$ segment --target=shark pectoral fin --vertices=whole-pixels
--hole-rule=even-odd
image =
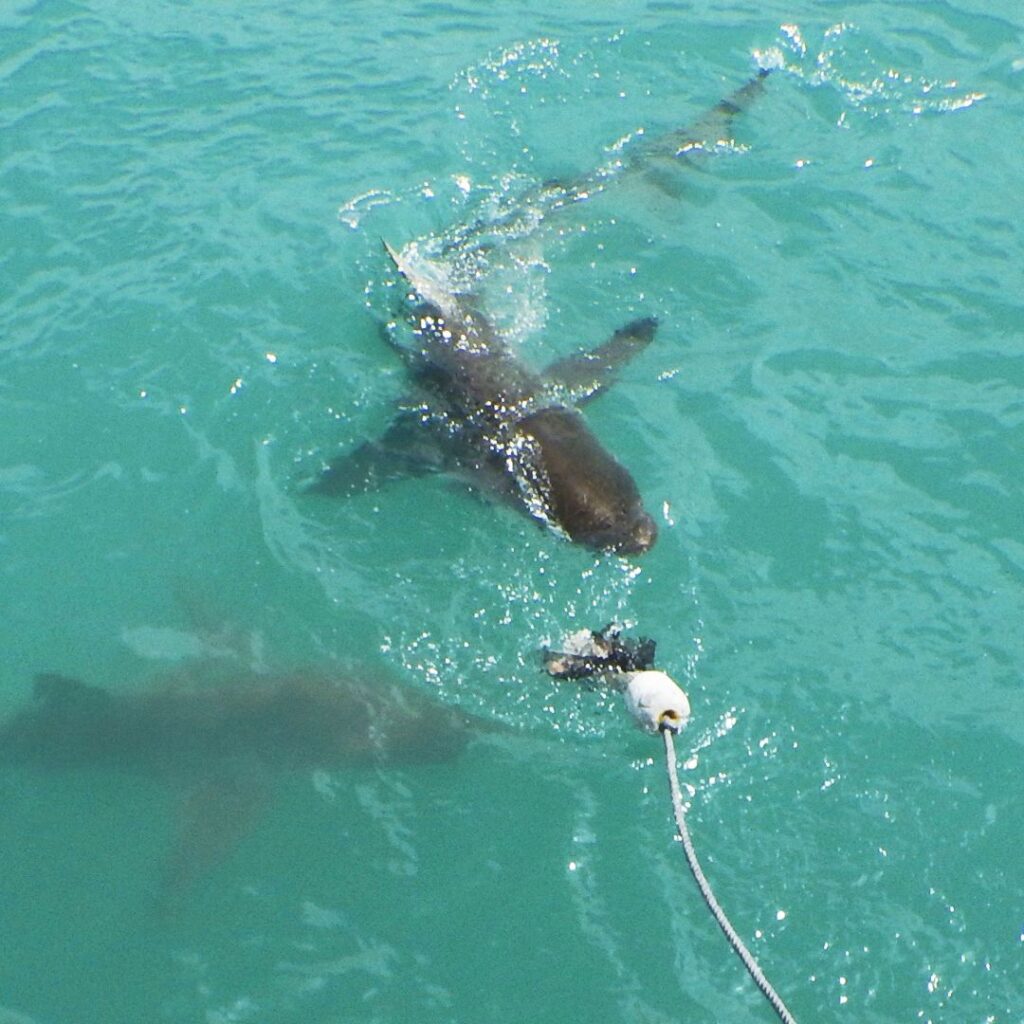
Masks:
[[[414,474],[415,466],[408,458],[383,446],[380,441],[364,442],[352,451],[333,458],[308,488],[310,492],[334,496],[349,497],[374,491],[388,483]]]
[[[581,353],[556,361],[545,370],[544,378],[553,388],[561,388],[570,391],[578,405],[599,395],[613,383],[616,372],[650,343],[657,328],[657,320],[653,316],[634,320],[618,330],[603,344],[591,351]]]
[[[441,452],[422,422],[422,412],[404,409],[392,422],[383,435],[376,440],[364,442],[351,451],[333,458],[307,489],[315,493],[345,497],[372,492],[391,482],[444,469]]]
[[[264,771],[254,763],[203,777],[184,790],[177,809],[177,832],[171,853],[166,864],[158,898],[162,911],[173,913],[197,884],[229,856],[244,837],[251,831],[270,799],[272,789]]]

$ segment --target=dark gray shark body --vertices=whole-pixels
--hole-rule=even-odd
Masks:
[[[445,761],[457,757],[468,741],[463,719],[395,684],[304,672],[276,677],[248,674],[197,689],[183,683],[122,695],[55,674],[36,677],[32,702],[0,725],[0,762],[53,770],[96,769],[137,773],[169,782],[178,794],[178,836],[160,888],[160,905],[166,910],[178,905],[195,883],[230,852],[242,836],[252,828],[273,792],[274,779],[286,772]]]
[[[455,294],[448,293],[392,249],[387,249],[411,291],[414,347],[396,345],[417,388],[417,399],[395,419],[383,437],[331,462],[314,487],[321,492],[353,494],[402,475],[442,469],[470,474],[546,523],[590,547],[641,553],[654,543],[657,527],[643,508],[634,478],[603,447],[572,403],[591,398],[607,386],[616,367],[645,346],[655,333],[653,319],[634,321],[594,352],[562,361],[540,376],[519,363],[488,321]]]
[[[653,318],[632,321],[597,349],[563,359],[538,375],[521,365],[492,325],[467,297],[446,286],[440,269],[384,246],[407,286],[414,345],[397,345],[417,391],[383,436],[331,461],[311,488],[319,492],[349,495],[373,489],[391,480],[436,470],[454,470],[470,474],[572,540],[594,548],[629,554],[647,551],[658,537],[655,522],[644,508],[633,476],[599,443],[578,408],[609,386],[617,369],[651,342],[657,325]],[[714,148],[725,137],[732,120],[757,95],[768,72],[763,70],[744,86],[714,107],[690,130],[670,133],[631,156],[568,183],[550,182],[516,200],[494,217],[451,234],[443,252],[461,255],[488,248],[497,228],[507,235],[510,222],[522,216],[531,231],[556,212],[605,189],[613,180],[638,170],[655,175],[659,162],[690,160],[694,154]]]

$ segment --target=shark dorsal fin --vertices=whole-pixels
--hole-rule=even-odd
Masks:
[[[396,268],[403,276],[407,277],[400,254],[394,248],[386,239],[381,238],[381,243],[386,253]]]

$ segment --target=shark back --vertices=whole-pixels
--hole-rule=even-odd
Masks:
[[[414,263],[385,242],[385,250],[409,288],[410,319],[415,343],[413,348],[402,353],[416,382],[446,411],[461,421],[485,427],[503,419],[534,397],[542,387],[541,380],[518,361],[487,319],[474,309],[472,303],[446,281],[442,270],[425,259]]]
[[[656,540],[657,530],[628,471],[604,449],[584,421],[577,408],[608,388],[618,367],[650,343],[656,324],[652,317],[631,322],[596,349],[559,360],[541,376],[522,366],[470,298],[453,286],[443,266],[419,257],[415,244],[400,251],[383,242],[388,257],[408,286],[413,344],[397,345],[417,391],[382,435],[328,461],[310,489],[326,494],[357,495],[399,478],[443,470],[469,470],[555,531],[591,547],[625,553],[645,552]],[[690,128],[641,144],[593,171],[568,181],[548,181],[523,195],[511,197],[488,216],[447,234],[440,255],[458,253],[458,262],[471,265],[495,243],[525,239],[557,211],[603,191],[615,181],[638,173],[671,195],[679,190],[664,173],[665,165],[691,167],[700,152],[713,152],[730,137],[733,121],[761,92],[769,69],[765,68],[713,107]]]
[[[200,775],[227,763],[245,763],[278,770],[447,759],[456,755],[466,739],[460,721],[453,713],[382,679],[332,678],[317,673],[299,672],[284,676],[250,676],[198,689],[169,685],[145,691],[118,694],[66,677],[51,674],[36,676],[33,701],[0,725],[0,759],[57,768],[94,767],[179,776]]]

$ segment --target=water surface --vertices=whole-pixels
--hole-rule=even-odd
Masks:
[[[673,837],[658,743],[634,731],[613,696],[555,685],[538,671],[537,650],[567,630],[623,618],[659,641],[660,663],[686,685],[696,714],[681,742],[693,830],[718,896],[800,1021],[1024,1022],[1024,906],[1020,897],[1024,524],[1019,455],[1024,445],[1024,252],[1019,130],[1024,109],[1024,19],[1013,3],[639,3],[492,6],[448,4],[129,5],[92,0],[8,5],[1,14],[0,271],[0,703],[9,712],[25,703],[34,673],[51,670],[127,693],[190,676],[197,664],[254,673],[363,665],[488,725],[453,763],[286,775],[254,829],[169,921],[150,913],[181,797],[174,781],[98,772],[4,770],[0,854],[0,1005],[38,1024],[169,1022],[740,1021],[772,1019],[699,902]],[[377,328],[392,312],[380,237],[432,247],[537,183],[580,174],[696,117],[754,73],[758,57],[782,65],[727,145],[690,168],[626,180],[495,251],[485,293],[491,314],[531,366],[598,343],[634,316],[658,316],[658,339],[586,413],[595,433],[631,470],[661,529],[657,547],[639,559],[593,554],[439,476],[411,480],[347,502],[313,498],[299,486],[328,457],[383,428],[405,391],[404,371]]]

